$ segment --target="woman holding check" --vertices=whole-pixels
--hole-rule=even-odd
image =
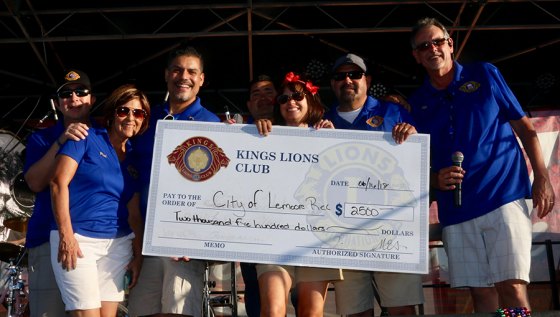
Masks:
[[[302,316],[311,304],[319,305],[323,308],[328,282],[341,279],[341,269],[330,269],[303,267],[263,264],[256,264],[260,292],[261,306],[261,316],[285,316],[286,314],[289,292],[293,285],[292,279],[296,279],[298,296],[297,304],[298,316]],[[318,93],[318,87],[313,85],[311,81],[307,81],[291,71],[285,77],[280,89],[280,93],[276,100],[277,104],[275,111],[277,115],[276,122],[282,125],[306,128],[311,127],[318,128],[335,128],[330,120],[323,120],[324,108]],[[260,134],[265,136],[272,132],[272,122],[267,119],[259,119],[255,121]],[[316,293],[312,291],[324,288],[323,297],[315,297]]]

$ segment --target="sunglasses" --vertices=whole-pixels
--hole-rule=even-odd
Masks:
[[[282,94],[284,95],[279,95],[276,100],[279,104],[283,104],[293,99],[293,100],[297,101],[301,101],[304,99],[305,93],[303,92],[295,92],[290,95]]]
[[[335,81],[341,81],[346,79],[346,77],[347,77],[353,80],[361,79],[364,74],[364,72],[360,71],[352,71],[348,72],[338,72],[333,74],[332,77]]]
[[[69,90],[63,90],[58,92],[57,95],[58,97],[63,99],[70,98],[71,98],[73,93],[74,93],[79,97],[84,97],[89,95],[91,90],[83,88],[77,88],[79,89]]]
[[[115,111],[117,116],[121,118],[127,117],[129,115],[130,111],[132,111],[133,117],[137,119],[144,119],[147,115],[146,111],[142,109],[133,109],[126,107],[117,107]]]
[[[418,51],[425,51],[429,49],[431,49],[432,45],[437,47],[441,47],[443,45],[447,42],[448,42],[449,38],[445,37],[445,38],[434,39],[434,40],[423,42],[417,45],[416,45],[415,49]]]

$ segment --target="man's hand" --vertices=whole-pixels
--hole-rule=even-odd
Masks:
[[[82,123],[71,123],[64,132],[62,136],[60,138],[59,136],[59,141],[62,145],[63,144],[69,139],[76,141],[84,140],[87,136],[89,127],[86,124]]]
[[[392,130],[392,136],[396,143],[398,144],[402,144],[410,135],[418,133],[415,127],[408,123],[403,122],[395,125]]]
[[[464,179],[465,170],[458,166],[449,166],[451,167],[444,168],[438,171],[436,174],[432,175],[432,187],[444,191],[450,190],[454,190],[457,184],[462,183],[463,177]]]

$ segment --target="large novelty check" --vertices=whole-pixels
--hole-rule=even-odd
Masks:
[[[255,126],[177,121],[159,121],[157,126],[143,252],[147,255],[176,256],[222,261],[232,261],[418,273],[428,273],[429,135],[413,135],[405,143],[398,145],[391,139],[391,133],[325,129],[320,130],[275,126],[268,137],[259,136]]]

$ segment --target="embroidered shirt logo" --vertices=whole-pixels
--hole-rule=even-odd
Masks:
[[[470,81],[465,83],[458,89],[461,91],[466,93],[470,93],[475,91],[480,87],[480,83],[474,81]]]
[[[375,128],[379,127],[383,122],[383,117],[378,116],[374,116],[366,120],[366,123],[371,126]]]
[[[221,167],[227,167],[230,161],[221,148],[213,141],[205,137],[191,137],[175,148],[175,150],[167,156],[169,164],[174,164],[178,171],[182,175],[188,180],[197,182],[207,180],[216,174]]]
[[[104,153],[100,151],[99,153],[101,157],[102,156],[104,158],[105,158],[109,157]]]

